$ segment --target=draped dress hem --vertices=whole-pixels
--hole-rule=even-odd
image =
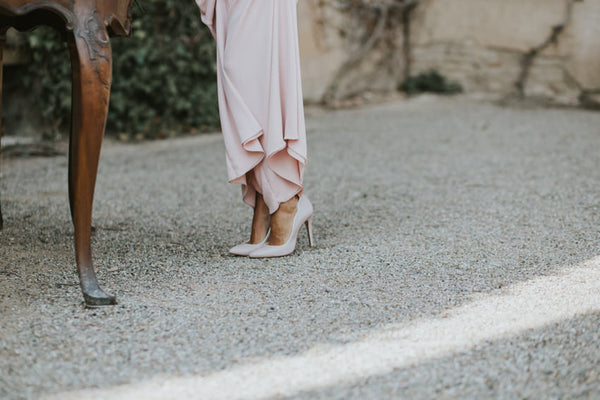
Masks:
[[[256,193],[261,193],[271,213],[275,212],[280,204],[303,192],[303,175],[307,160],[306,132],[303,108],[296,10],[297,0],[196,0],[201,12],[202,22],[208,26],[217,43],[217,71],[219,106],[223,135],[225,142],[228,177],[229,183],[242,184],[243,201],[254,208]]]

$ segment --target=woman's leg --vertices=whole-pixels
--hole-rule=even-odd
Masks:
[[[254,211],[251,229],[251,236],[249,244],[257,244],[263,242],[269,232],[271,217],[268,206],[265,202],[262,194],[255,190],[255,198]],[[248,179],[247,177],[248,184],[254,187],[256,186],[254,175],[252,171],[248,173]]]
[[[298,200],[298,195],[301,194],[301,188],[294,184],[282,178],[268,166],[267,160],[260,164],[249,174],[248,186],[261,193],[261,199],[263,203],[267,208],[267,213],[270,213],[270,226],[271,230],[268,241],[269,245],[280,245],[286,242],[290,234]],[[255,206],[255,218],[259,209]],[[253,220],[253,231],[255,226]],[[259,218],[257,222],[262,222]],[[274,205],[277,209],[273,210]]]
[[[303,191],[303,173],[306,162],[306,138],[301,83],[296,10],[296,0],[222,0],[216,2],[215,33],[218,57],[219,101],[222,128],[226,147],[229,182],[242,184],[244,201],[254,208],[250,244],[261,243],[271,225],[269,244],[278,246],[289,238],[297,208],[298,197]]]
[[[279,246],[285,244],[289,238],[292,231],[293,220],[296,214],[298,202],[298,196],[294,195],[291,199],[285,202],[281,203],[278,209],[271,217],[270,221],[271,233],[268,240],[268,244],[274,246]]]

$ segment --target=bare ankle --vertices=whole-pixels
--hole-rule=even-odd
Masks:
[[[271,227],[271,232],[269,238],[269,244],[277,246],[285,244],[291,233],[294,218],[296,213],[298,202],[298,197],[294,196],[293,198],[283,203],[281,203],[278,209],[271,217],[270,225]]]
[[[262,242],[266,237],[268,233],[271,220],[268,208],[262,196],[258,192],[256,196],[256,201],[252,223],[251,232],[250,244],[257,244]]]

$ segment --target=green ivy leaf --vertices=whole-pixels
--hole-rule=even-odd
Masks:
[[[135,136],[142,132],[147,138],[168,132],[188,130],[194,127],[198,130],[214,129],[219,124],[217,100],[215,57],[215,49],[212,36],[200,21],[200,14],[194,2],[167,0],[145,0],[143,15],[135,8],[132,37],[128,38],[113,38],[113,81],[107,134]],[[68,51],[59,34],[53,29],[42,27],[28,34],[27,41],[32,54],[32,62],[19,71],[25,89],[34,93],[35,105],[47,121],[47,126],[55,127],[55,121],[61,121],[59,129],[64,132],[68,130],[71,104],[71,69]]]

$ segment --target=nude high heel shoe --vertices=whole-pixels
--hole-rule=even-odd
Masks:
[[[240,256],[248,256],[252,252],[264,246],[267,242],[270,232],[270,228],[262,242],[255,244],[243,243],[235,246],[230,249],[229,253]]]
[[[298,233],[304,223],[306,226],[310,247],[313,247],[314,243],[312,232],[312,225],[313,207],[307,196],[303,195],[298,199],[297,209],[294,218],[291,232],[289,237],[285,244],[277,246],[266,244],[250,253],[248,257],[255,258],[280,257],[293,253],[296,248]]]

